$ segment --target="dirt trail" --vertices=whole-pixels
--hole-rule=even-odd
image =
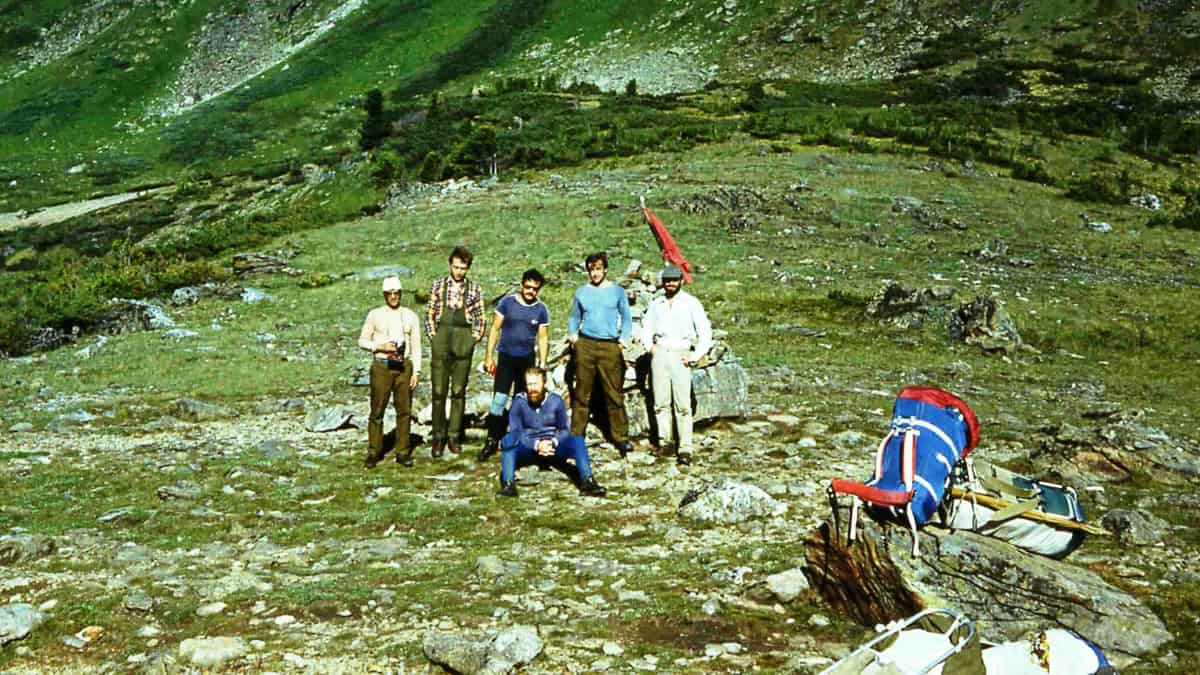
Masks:
[[[134,191],[87,200],[66,203],[39,209],[33,211],[25,210],[0,214],[0,233],[31,226],[44,226],[137,199],[151,196],[172,189],[170,186]]]

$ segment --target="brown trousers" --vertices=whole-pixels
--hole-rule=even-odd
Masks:
[[[411,422],[411,404],[412,392],[410,386],[413,368],[411,360],[405,359],[403,369],[389,369],[388,363],[373,359],[370,369],[370,413],[368,421],[368,435],[369,453],[376,456],[383,455],[383,420],[386,407],[390,396],[396,414],[395,445],[397,456],[410,453],[409,441]]]
[[[572,410],[570,429],[572,435],[583,435],[589,418],[589,405],[595,384],[598,379],[605,400],[612,443],[621,443],[628,440],[628,423],[624,405],[623,388],[625,365],[620,343],[594,340],[581,335],[574,345],[575,365],[575,384],[571,402]]]

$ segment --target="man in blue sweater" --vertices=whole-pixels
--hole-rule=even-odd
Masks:
[[[632,336],[632,321],[626,289],[607,280],[608,262],[606,252],[589,255],[586,260],[589,282],[577,290],[574,296],[568,322],[568,339],[573,343],[575,364],[575,384],[572,399],[571,433],[580,436],[584,434],[589,417],[589,406],[595,382],[599,380],[607,408],[610,439],[623,459],[632,448],[628,435],[628,426],[623,394],[625,366],[622,344],[628,344]]]
[[[554,466],[568,475],[573,472],[567,460],[573,460],[580,479],[578,486],[581,495],[600,497],[606,496],[606,489],[596,483],[592,474],[590,460],[583,436],[571,434],[568,428],[565,403],[560,395],[546,390],[547,377],[545,369],[536,366],[525,370],[525,392],[516,394],[509,413],[508,432],[501,441],[501,496],[516,497],[515,473],[518,468],[534,464]]]

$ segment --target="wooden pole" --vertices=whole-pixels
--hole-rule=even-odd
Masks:
[[[1081,531],[1091,534],[1106,536],[1112,536],[1111,532],[1099,526],[1074,521],[1065,517],[1034,510],[1030,510],[1020,515],[1020,517],[1066,529]],[[998,510],[1011,506],[1011,502],[978,492],[969,492],[960,488],[956,487],[951,489],[950,493],[952,497],[969,501],[973,500],[981,505]]]

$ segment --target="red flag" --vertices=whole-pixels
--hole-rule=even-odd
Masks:
[[[643,205],[642,209],[651,229],[662,252],[663,260],[676,265],[683,271],[685,283],[692,283],[691,268],[687,261],[662,222],[649,208]]]

